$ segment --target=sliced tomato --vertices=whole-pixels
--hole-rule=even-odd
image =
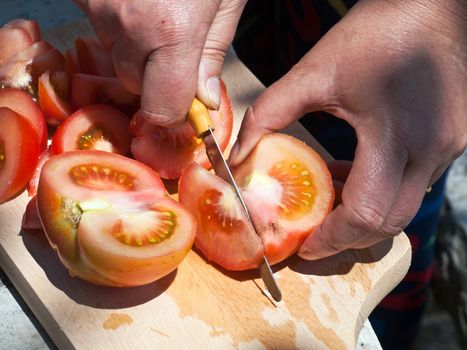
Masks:
[[[302,142],[290,136],[276,133],[264,136],[253,151],[244,162],[233,171],[234,175],[241,190],[255,226],[261,236],[266,255],[272,264],[282,261],[296,251],[307,235],[311,234],[323,221],[332,208],[334,199],[334,191],[331,175],[325,163],[317,153]]]
[[[35,196],[30,199],[28,203],[25,211],[23,215],[22,223],[21,227],[24,229],[31,229],[35,230],[42,229],[42,227],[38,213],[37,208],[37,201]]]
[[[107,104],[119,109],[127,115],[132,116],[139,108],[139,96],[133,94],[127,91],[116,77],[103,77],[84,74],[74,74],[72,79],[71,90],[71,104],[76,109],[89,105],[96,104]]]
[[[23,50],[26,49],[34,43],[29,34],[25,29],[19,28],[0,28],[0,66],[6,62],[13,56]]]
[[[231,186],[193,161],[186,169],[179,183],[179,200],[194,216],[198,224],[195,246],[210,260],[229,270],[243,270],[256,268],[261,260],[263,253],[261,242],[247,218]]]
[[[35,137],[38,141],[40,145],[40,151],[44,150],[47,146],[48,134],[45,120],[39,107],[32,97],[23,91],[16,89],[8,88],[0,89],[0,107],[7,107],[24,117],[29,122],[35,133]]]
[[[150,168],[134,160],[113,153],[90,150],[64,153],[50,158],[43,167],[40,178],[37,196],[38,210],[42,225],[51,244],[57,251],[63,264],[68,268],[71,274],[94,283],[115,286],[134,286],[152,282],[174,270],[182,261],[190,249],[195,236],[196,224],[193,218],[180,204],[166,196],[164,187],[158,175]]]
[[[40,150],[36,132],[27,120],[17,113],[8,108],[0,107],[0,118],[1,122],[0,135],[0,204],[13,198],[23,190],[32,176],[38,160]]]
[[[38,41],[33,44],[27,48],[15,54],[15,55],[10,58],[8,62],[12,62],[29,60],[37,56],[44,54],[53,49],[53,47],[46,41]]]
[[[64,56],[65,60],[65,70],[70,81],[71,82],[73,75],[77,73],[82,73],[81,70],[78,59],[76,47],[71,47],[73,48],[68,48],[65,52]]]
[[[71,114],[72,110],[68,100],[68,79],[66,73],[62,71],[56,71],[51,79],[49,72],[44,73],[38,80],[38,94],[39,104],[44,114],[47,123],[53,126],[57,126]]]
[[[86,74],[107,77],[115,77],[111,52],[105,49],[100,42],[95,38],[85,37],[80,37],[75,40],[75,45],[78,61],[81,68],[81,72]]]
[[[148,165],[158,172],[163,178],[172,179],[179,178],[187,166],[193,161],[195,161],[204,167],[209,169],[210,165],[202,140],[197,138],[191,126],[187,123],[176,128],[165,128],[152,125],[144,120],[140,114],[136,114],[131,124],[131,129],[135,137],[132,141],[131,148],[132,153],[136,159]],[[222,84],[221,104],[219,111],[210,111],[210,115],[215,129],[214,134],[221,149],[225,150],[229,142],[232,133],[233,117],[229,98],[224,84]]]
[[[42,152],[39,156],[38,162],[33,174],[29,182],[27,190],[28,190],[28,194],[30,197],[34,197],[37,193],[37,188],[41,170],[46,161],[50,158],[51,155],[50,150],[50,146],[43,151]]]
[[[74,150],[79,150],[94,149],[126,155],[130,153],[130,143],[129,120],[126,115],[111,106],[103,105],[90,105],[82,108],[75,112],[64,121],[57,129],[52,141],[51,154],[58,154]]]
[[[15,19],[11,21],[4,25],[4,28],[19,28],[23,29],[29,34],[31,38],[34,43],[40,41],[41,39],[41,34],[39,25],[36,21],[32,20],[22,19]]]

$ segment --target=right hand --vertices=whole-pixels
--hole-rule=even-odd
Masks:
[[[74,0],[77,5],[88,15],[98,37],[105,47],[112,48],[112,56],[116,74],[127,90],[141,95],[141,110],[145,119],[154,124],[169,127],[182,123],[195,95],[211,109],[218,109],[220,102],[220,76],[225,54],[232,40],[246,0],[180,0],[176,1],[166,0],[149,1],[139,0],[129,1],[107,0]]]

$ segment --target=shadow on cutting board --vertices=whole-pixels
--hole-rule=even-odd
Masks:
[[[62,291],[69,297],[77,303],[96,308],[111,309],[118,309],[131,307],[145,303],[157,297],[165,291],[173,281],[176,275],[177,270],[162,278],[157,281],[141,287],[129,287],[125,288],[98,286],[78,278],[70,276],[66,268],[62,264],[54,250],[52,249],[43,232],[39,230],[21,230],[20,235],[27,250],[44,271],[48,279],[54,286]]]

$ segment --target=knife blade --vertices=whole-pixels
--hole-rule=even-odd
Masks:
[[[203,139],[205,146],[207,155],[217,176],[221,177],[225,181],[230,184],[234,191],[249,222],[253,228],[256,234],[258,234],[245,203],[232,174],[213,133],[214,129],[207,107],[195,97],[187,115],[187,119],[194,129],[196,136]],[[275,279],[269,263],[264,254],[259,265],[259,269],[260,275],[267,289],[274,300],[278,302],[282,299],[282,295]]]

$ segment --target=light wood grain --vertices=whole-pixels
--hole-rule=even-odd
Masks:
[[[304,261],[295,256],[273,268],[284,297],[283,302],[275,303],[264,294],[262,283],[256,271],[237,273],[221,270],[208,263],[193,250],[176,271],[162,279],[144,287],[121,289],[95,286],[68,275],[41,232],[21,231],[21,218],[27,202],[27,194],[23,195],[0,207],[0,264],[53,340],[60,348],[97,349],[263,349],[350,349],[355,347],[355,343],[363,322],[375,306],[405,275],[410,261],[410,245],[405,233],[366,250],[344,252],[333,257],[313,262]],[[235,118],[234,133],[237,133],[245,109],[264,88],[236,57],[230,51],[223,73],[233,105]],[[51,31],[45,36],[60,49],[71,46],[75,36],[92,33],[87,22],[78,22]],[[296,123],[286,130],[318,150],[326,159],[330,157],[302,126]]]

